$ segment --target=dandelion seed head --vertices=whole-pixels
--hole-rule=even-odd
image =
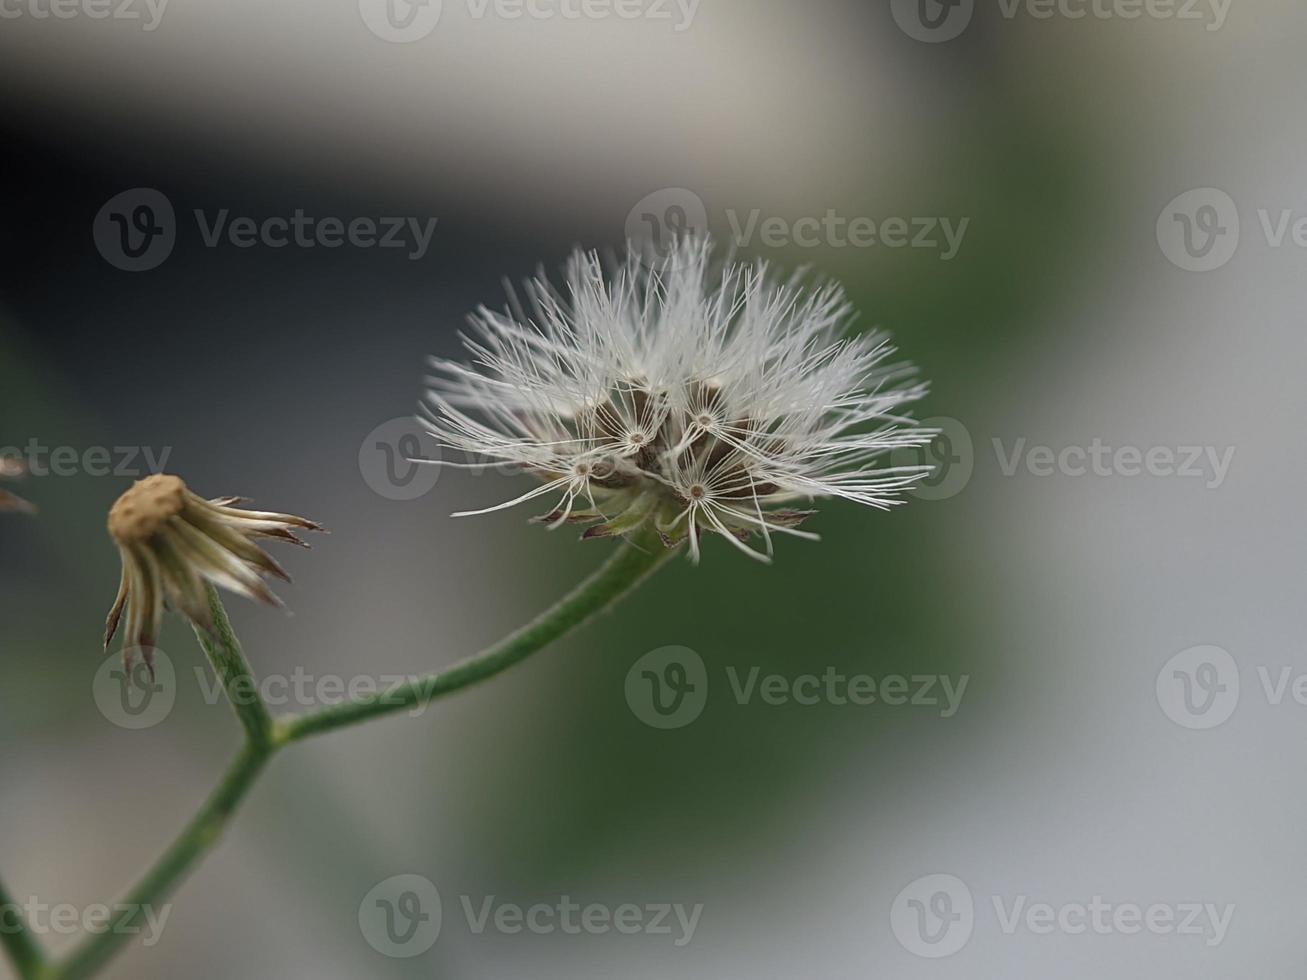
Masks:
[[[477,462],[507,463],[536,478],[538,486],[515,499],[458,516],[486,513],[544,497],[553,507],[537,520],[548,525],[591,524],[585,538],[622,536],[651,523],[670,548],[686,543],[697,561],[703,534],[717,534],[756,558],[770,557],[774,532],[813,537],[797,528],[813,512],[792,505],[833,496],[881,509],[893,506],[928,467],[888,465],[891,450],[927,445],[935,433],[916,424],[904,409],[926,392],[909,365],[890,363],[894,351],[884,333],[851,334],[854,313],[839,286],[778,277],[767,264],[713,263],[711,242],[698,236],[686,239],[651,268],[634,253],[608,275],[596,253],[579,251],[570,258],[561,289],[542,277],[527,282],[524,299],[502,312],[479,308],[464,339],[468,361],[435,358],[421,419],[442,446]]]

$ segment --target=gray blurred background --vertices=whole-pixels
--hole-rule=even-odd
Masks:
[[[204,659],[185,625],[170,619],[162,641],[177,677],[165,718],[135,731],[96,704],[101,629],[119,574],[103,515],[148,461],[112,447],[147,448],[203,495],[241,494],[328,525],[312,552],[286,554],[288,616],[232,599],[228,608],[259,673],[371,679],[440,668],[496,639],[552,600],[610,550],[526,525],[522,511],[450,520],[527,488],[509,476],[444,473],[435,486],[394,479],[384,455],[415,445],[399,419],[415,410],[427,353],[453,354],[465,313],[576,246],[617,249],[629,234],[706,222],[726,248],[840,278],[869,326],[887,327],[934,388],[920,415],[947,421],[921,498],[888,515],[830,503],[814,523],[824,542],[782,541],[774,568],[710,543],[701,568],[679,560],[617,611],[504,676],[429,709],[299,745],[276,759],[222,845],[177,893],[157,944],[133,943],[105,972],[108,977],[1156,977],[1299,976],[1307,901],[1302,764],[1307,708],[1293,697],[1302,650],[1304,323],[1307,124],[1301,118],[1307,12],[1293,0],[848,3],[742,0],[595,7],[435,5],[179,0],[100,19],[93,0],[51,17],[47,0],[21,0],[0,21],[4,197],[0,235],[0,447],[72,450],[77,462],[12,484],[40,513],[0,515],[0,874],[15,897],[82,909],[120,894],[192,814],[240,742],[238,726],[195,674]],[[739,704],[728,679],[757,665],[763,675],[942,676],[967,686],[954,714],[926,704]],[[703,905],[694,935],[475,931],[462,906],[496,904]],[[205,244],[213,220],[288,218],[298,210],[317,219],[438,219],[427,249]],[[695,651],[709,678],[703,714],[676,730],[651,728],[625,696],[627,673],[645,653],[674,644]],[[415,956],[385,956],[359,915],[375,887],[400,874],[428,878],[444,902],[440,938]],[[167,199],[174,245],[138,272],[98,224],[132,212],[144,187]],[[1076,905],[1170,909],[1177,926],[1077,928]],[[876,244],[793,234],[831,213],[877,221]],[[913,228],[965,227],[958,249],[895,241],[893,218]],[[1128,451],[1097,474],[1076,465],[1095,444]],[[1204,913],[1180,930],[1190,902],[1230,915],[1218,934]],[[1193,446],[1200,461],[1169,473],[1163,453]],[[40,941],[63,950],[73,938],[47,929]],[[96,446],[124,472],[100,474]],[[776,233],[746,235],[752,214]]]

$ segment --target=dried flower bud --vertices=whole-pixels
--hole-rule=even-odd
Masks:
[[[35,507],[16,495],[0,489],[0,512],[9,511],[18,511],[30,513],[35,512]],[[22,460],[14,457],[0,457],[0,479],[10,479],[22,476],[25,472],[25,466]]]
[[[123,565],[119,593],[106,622],[105,645],[106,652],[126,611],[123,658],[129,668],[133,650],[139,647],[150,667],[165,604],[205,629],[212,628],[206,582],[271,605],[281,605],[262,578],[267,575],[290,581],[284,570],[255,543],[260,538],[271,538],[305,546],[291,529],[322,530],[321,526],[299,517],[238,509],[239,497],[206,500],[191,492],[181,479],[163,473],[138,481],[111,507],[107,528],[119,549]]]

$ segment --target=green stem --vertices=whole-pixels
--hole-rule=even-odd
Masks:
[[[643,532],[624,542],[597,571],[540,617],[491,648],[447,670],[394,688],[389,692],[302,714],[274,723],[256,689],[253,678],[216,592],[209,588],[214,627],[211,633],[197,628],[199,639],[226,689],[247,736],[246,744],[206,803],[181,834],[120,903],[121,910],[104,931],[88,937],[62,961],[50,966],[21,932],[4,936],[6,946],[19,965],[23,980],[81,980],[94,974],[136,931],[148,906],[155,913],[205,854],[215,846],[238,807],[273,754],[286,743],[420,705],[493,676],[519,662],[616,603],[672,555],[653,532]]]
[[[21,906],[11,898],[2,881],[0,881],[0,941],[21,978],[36,977],[45,963],[45,958],[23,919]]]
[[[290,742],[378,717],[426,705],[432,700],[489,678],[520,662],[611,605],[640,583],[672,554],[654,534],[648,532],[622,544],[606,563],[553,607],[494,646],[441,672],[396,685],[387,691],[283,719],[278,723],[276,737],[279,742]]]
[[[271,746],[274,722],[258,691],[252,671],[243,654],[216,589],[210,583],[207,587],[212,631],[196,625],[195,632],[215,672],[221,680],[229,700],[252,744],[264,747]]]
[[[270,749],[249,743],[232,763],[220,784],[180,835],[115,908],[120,909],[104,930],[87,938],[63,961],[45,976],[52,980],[77,980],[91,976],[126,942],[139,931],[147,906],[157,917],[163,904],[181,881],[219,840],[228,823],[271,755]]]

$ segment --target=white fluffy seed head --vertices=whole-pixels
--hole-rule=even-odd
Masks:
[[[651,521],[670,548],[687,541],[697,561],[703,532],[718,533],[754,557],[768,558],[774,531],[813,537],[796,528],[811,512],[791,505],[821,497],[839,497],[882,509],[901,502],[901,492],[929,469],[886,465],[891,449],[926,445],[936,433],[918,426],[902,409],[925,393],[909,365],[886,363],[894,352],[884,334],[846,335],[854,313],[837,284],[806,285],[801,275],[780,281],[765,264],[713,264],[708,240],[691,237],[651,268],[635,252],[607,277],[596,253],[578,251],[570,259],[561,291],[542,277],[526,283],[526,308],[515,299],[502,314],[482,307],[471,318],[472,332],[463,338],[471,363],[435,358],[421,419],[443,447],[463,454],[468,461],[446,465],[512,464],[537,477],[541,484],[516,499],[472,513],[486,513],[545,496],[556,504],[541,520],[549,524],[592,523],[585,537],[622,536]],[[749,546],[755,535],[763,540],[762,552]]]

